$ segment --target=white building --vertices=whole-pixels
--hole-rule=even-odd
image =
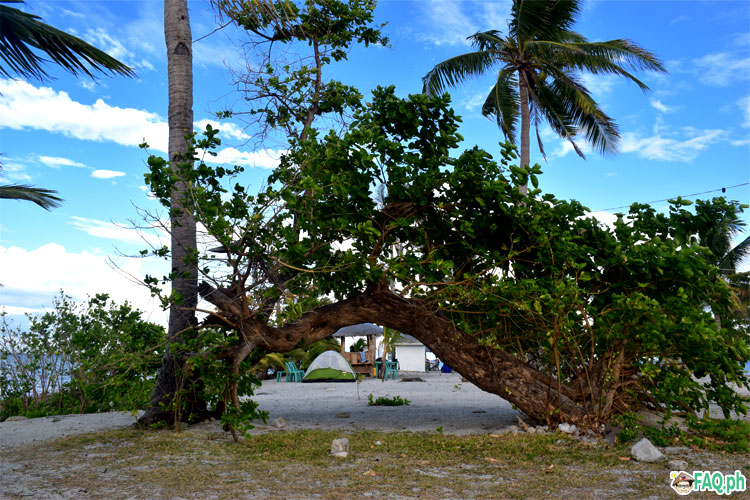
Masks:
[[[418,339],[406,334],[402,334],[400,339],[394,343],[395,347],[396,357],[400,366],[399,371],[425,372],[426,348]]]

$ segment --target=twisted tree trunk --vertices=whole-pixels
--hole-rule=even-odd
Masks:
[[[217,307],[216,316],[229,320],[243,330],[242,335],[254,346],[261,347],[273,352],[285,352],[327,337],[342,327],[365,322],[373,322],[411,334],[422,342],[442,360],[481,389],[498,395],[515,405],[530,417],[540,422],[553,423],[558,421],[581,422],[585,421],[586,411],[577,400],[579,393],[562,383],[558,392],[558,382],[551,377],[530,367],[507,352],[482,345],[472,336],[462,331],[426,304],[418,300],[401,297],[387,290],[374,287],[355,297],[319,308],[306,314],[297,322],[276,328],[253,319],[252,314],[242,310],[241,299],[224,289],[217,289],[203,282],[198,288],[202,297]]]

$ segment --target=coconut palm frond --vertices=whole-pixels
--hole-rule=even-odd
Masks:
[[[30,201],[47,210],[58,207],[64,200],[56,195],[57,191],[40,188],[28,185],[14,184],[10,185],[0,186],[0,199],[10,199]]]
[[[17,76],[42,80],[50,78],[42,66],[48,61],[39,54],[44,53],[54,63],[75,75],[84,74],[94,79],[92,71],[97,72],[118,74],[131,77],[136,75],[133,70],[119,61],[81,39],[46,24],[39,17],[5,5],[0,4],[0,69],[0,74],[10,78]],[[10,3],[6,0],[2,3]]]

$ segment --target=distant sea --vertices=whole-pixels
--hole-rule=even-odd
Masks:
[[[47,366],[53,366],[58,367],[58,375],[55,381],[50,381],[46,384],[48,392],[55,392],[61,388],[64,384],[70,381],[70,375],[71,365],[64,357],[56,355],[51,355],[44,361],[47,361]],[[13,372],[17,372],[17,360],[13,358],[0,359],[0,379],[4,379],[11,376]],[[49,369],[45,370],[39,367],[34,373],[33,377],[36,383],[36,389],[38,392],[42,391],[42,383],[50,379]],[[18,355],[22,364],[31,360],[24,357],[24,355]]]

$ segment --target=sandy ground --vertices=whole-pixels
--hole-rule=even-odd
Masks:
[[[269,414],[268,425],[259,424],[252,434],[278,429],[274,421],[281,418],[285,430],[309,429],[368,430],[395,431],[437,431],[458,435],[492,433],[516,423],[519,413],[506,401],[495,395],[482,391],[469,382],[463,382],[458,374],[402,372],[398,381],[368,378],[358,383],[290,383],[265,380],[252,398]],[[68,415],[0,422],[0,445],[4,448],[24,445],[46,440],[79,434],[127,427],[135,422],[135,416],[129,412],[111,412],[99,414]],[[368,394],[374,398],[399,396],[411,402],[407,407],[368,406]],[[218,422],[194,425],[194,431],[216,432],[219,428]],[[721,411],[712,405],[711,416],[721,417]],[[744,389],[740,393],[748,395],[748,391]],[[750,415],[741,418],[750,420]]]
[[[460,375],[435,372],[425,373],[401,373],[398,381],[367,378],[360,383],[291,383],[267,381],[257,390],[253,399],[259,403],[261,409],[269,412],[269,423],[278,417],[283,418],[288,429],[312,428],[333,429],[345,429],[434,431],[441,427],[444,433],[459,434],[474,434],[490,432],[515,423],[518,412],[512,409],[511,404],[496,395],[484,392],[469,382],[462,382]],[[410,401],[409,405],[400,407],[368,406],[368,394],[374,398],[399,396]],[[407,381],[419,378],[423,381]]]
[[[472,434],[492,432],[515,423],[517,413],[509,403],[495,395],[484,392],[454,373],[402,373],[397,381],[384,381],[368,378],[359,383],[290,383],[265,380],[253,398],[269,415],[269,425],[281,416],[285,429],[346,429],[434,431],[440,427],[447,434]],[[99,414],[68,415],[4,422],[0,423],[0,444],[4,447],[11,447],[78,434],[126,427],[135,423],[135,417],[129,412],[111,412]],[[398,407],[368,406],[369,393],[375,398],[383,396],[391,397],[398,396],[410,400],[410,405]],[[267,426],[258,426],[257,432],[264,432]],[[424,381],[406,381],[415,377]]]

